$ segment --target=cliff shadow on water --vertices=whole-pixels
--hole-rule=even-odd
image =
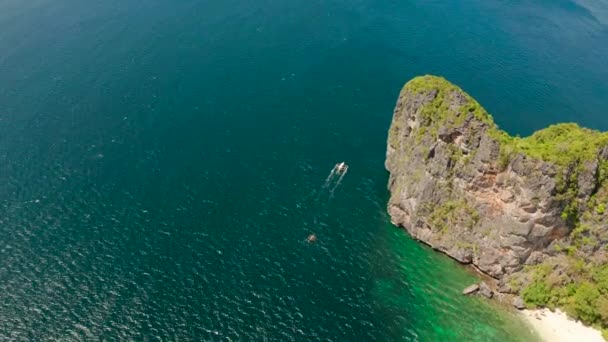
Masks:
[[[399,95],[388,136],[386,166],[390,173],[388,211],[394,224],[404,227],[413,237],[465,264],[471,264],[495,280],[492,286],[499,300],[509,302],[520,295],[528,307],[563,308],[568,314],[592,325],[608,328],[608,226],[606,218],[606,204],[608,200],[608,134],[580,127],[572,123],[556,124],[524,138],[511,136],[497,127],[492,118],[479,103],[458,87],[439,77],[425,76],[408,81]]]

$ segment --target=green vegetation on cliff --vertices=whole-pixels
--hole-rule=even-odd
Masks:
[[[581,127],[574,123],[563,123],[550,126],[524,138],[511,136],[497,127],[491,115],[474,99],[460,88],[441,77],[427,75],[414,78],[407,83],[403,88],[414,93],[425,93],[437,91],[437,95],[431,104],[424,107],[422,115],[428,122],[436,138],[439,129],[444,125],[456,125],[461,123],[466,119],[465,110],[481,121],[488,125],[487,133],[501,143],[501,151],[506,157],[510,157],[518,153],[522,153],[531,158],[546,161],[561,167],[577,165],[584,161],[596,158],[600,148],[608,146],[608,132],[601,132]],[[455,114],[449,110],[450,97],[455,94],[460,94],[465,96],[466,106],[462,107],[461,112]]]
[[[464,200],[460,200],[458,201],[447,201],[438,206],[434,206],[427,204],[425,209],[430,211],[431,213],[429,217],[429,224],[440,232],[444,232],[458,221],[462,223],[466,226],[470,227],[479,221],[479,213]]]
[[[599,189],[589,200],[585,202],[575,198],[571,203],[575,203],[582,208],[575,212],[570,235],[554,244],[555,251],[559,253],[557,258],[545,260],[542,264],[532,267],[526,271],[533,276],[533,281],[522,289],[522,296],[530,307],[561,307],[570,315],[588,324],[608,329],[608,267],[605,241],[608,239],[606,228],[608,219],[605,207],[608,200],[608,183],[600,173],[600,180]]]
[[[569,257],[567,261],[568,265],[566,272],[556,272],[550,263],[545,263],[531,268],[533,279],[532,283],[525,287],[521,293],[527,304],[531,307],[563,308],[568,314],[579,319],[585,323],[608,327],[608,264],[598,265],[588,264],[582,259]]]
[[[424,107],[422,115],[427,121],[425,124],[431,127],[431,133],[437,138],[438,129],[446,125],[453,126],[461,124],[467,117],[469,113],[478,120],[488,125],[488,134],[499,141],[507,143],[512,139],[506,132],[499,130],[490,114],[473,98],[460,88],[441,77],[427,75],[414,78],[404,85],[404,90],[420,94],[433,92],[437,91],[437,95],[431,104]],[[462,102],[467,104],[461,107],[460,111],[455,114],[448,109],[453,96],[463,96]]]
[[[492,128],[496,127],[490,114],[475,100],[459,88],[443,78],[434,76],[421,76],[413,79],[406,84],[404,88],[414,93],[427,93],[437,91],[437,95],[430,105],[425,106],[422,113],[422,117],[426,120],[425,125],[431,128],[433,136],[437,138],[438,129],[445,125],[449,125],[453,126],[460,125],[467,117],[467,112],[470,113],[479,120],[486,123]],[[463,102],[468,103],[455,115],[449,109],[450,97],[458,94],[464,96]]]
[[[608,133],[602,133],[598,131],[580,127],[574,123],[563,123],[550,126],[537,132],[526,138],[516,138],[512,140],[512,147],[514,152],[521,152],[533,158],[546,161],[562,167],[567,167],[581,161],[592,160],[596,158],[601,147],[608,146]]]

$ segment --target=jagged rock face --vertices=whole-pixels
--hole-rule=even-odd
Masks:
[[[556,184],[565,171],[550,163],[518,154],[505,161],[501,153],[501,144],[496,136],[497,129],[491,118],[470,96],[441,78],[426,76],[410,81],[400,93],[389,132],[386,167],[390,173],[389,188],[391,195],[388,205],[388,210],[394,224],[404,227],[412,236],[464,263],[471,263],[496,279],[520,270],[525,265],[536,265],[554,254],[552,243],[567,236],[571,228],[562,215],[566,203],[557,195]],[[578,199],[588,200],[597,189],[599,160],[587,161],[577,176]]]

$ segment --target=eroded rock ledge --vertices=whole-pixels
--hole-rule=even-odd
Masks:
[[[404,228],[415,238],[463,263],[472,263],[480,270],[498,280],[501,292],[520,293],[539,284],[556,291],[570,284],[590,283],[602,297],[608,289],[607,245],[608,225],[604,214],[608,193],[608,135],[571,124],[554,125],[525,138],[512,137],[497,128],[492,118],[478,103],[462,90],[440,77],[422,76],[408,82],[399,95],[388,137],[386,167],[390,173],[388,210],[394,223]],[[589,268],[587,274],[574,276],[572,269],[582,259]],[[525,298],[530,305],[552,306],[552,299],[540,300]],[[606,271],[606,288],[593,274]],[[556,305],[564,296],[554,294]]]

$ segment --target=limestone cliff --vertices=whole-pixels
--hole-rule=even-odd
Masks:
[[[608,223],[604,214],[608,193],[608,135],[571,124],[555,125],[525,138],[512,137],[497,128],[491,116],[473,99],[461,89],[438,77],[426,76],[416,78],[407,83],[399,95],[388,137],[386,167],[390,173],[388,210],[394,223],[405,228],[412,236],[464,263],[471,263],[484,272],[498,280],[501,292],[522,293],[530,306],[568,306],[573,295],[560,292],[571,284],[577,288],[588,283],[599,296],[608,296],[608,269],[607,265]],[[587,321],[593,323],[608,321],[608,302],[604,313],[597,313]],[[548,293],[547,298],[535,299],[535,286]],[[578,317],[577,308],[572,306],[569,312]]]

